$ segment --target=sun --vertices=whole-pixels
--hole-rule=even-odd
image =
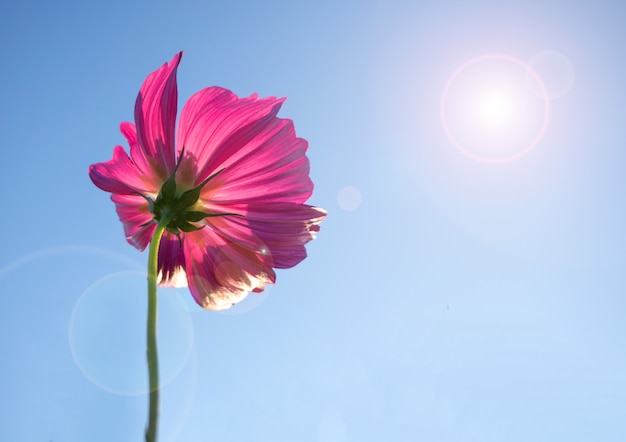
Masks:
[[[545,133],[549,117],[549,106],[548,95],[541,79],[529,65],[513,57],[502,54],[489,54],[471,59],[459,67],[450,77],[443,91],[440,108],[442,125],[448,138],[455,147],[464,154],[476,160],[488,162],[505,162],[521,157],[533,149]]]
[[[516,105],[514,96],[508,91],[494,88],[481,91],[473,104],[474,109],[473,113],[477,123],[482,126],[487,130],[496,130],[508,127],[513,123]]]

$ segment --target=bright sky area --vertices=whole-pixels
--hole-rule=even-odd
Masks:
[[[307,139],[315,192],[309,202],[330,212],[317,239],[308,245],[309,257],[296,268],[278,272],[278,283],[262,295],[251,295],[231,312],[219,313],[197,309],[186,289],[160,291],[159,342],[162,374],[161,441],[362,442],[366,441],[485,442],[623,441],[626,437],[626,198],[625,194],[626,8],[618,1],[491,0],[479,1],[134,1],[4,2],[0,9],[2,174],[2,253],[0,257],[0,441],[106,442],[142,440],[147,414],[147,374],[144,360],[145,270],[147,258],[126,243],[112,203],[87,177],[88,164],[110,159],[114,145],[125,144],[118,123],[132,120],[135,97],[144,78],[182,49],[185,53],[178,74],[179,108],[193,92],[215,84],[241,95],[288,96],[279,116],[293,119],[299,136]]]

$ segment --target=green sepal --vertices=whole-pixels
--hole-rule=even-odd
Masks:
[[[190,207],[194,205],[198,201],[202,188],[210,181],[225,170],[225,168],[222,168],[210,176],[206,179],[199,185],[194,188],[187,191],[182,194],[179,199],[180,203],[182,207]]]
[[[203,212],[191,211],[185,213],[185,217],[187,221],[196,222],[200,221],[205,218],[209,217],[232,216],[241,216],[243,215],[232,213],[216,213],[212,214]]]
[[[190,212],[185,212],[185,219],[188,221],[192,222],[196,222],[200,221],[206,217],[211,216],[210,214],[202,212],[194,211],[188,211]]]
[[[177,227],[169,226],[170,225],[166,226],[166,231],[170,233],[178,236],[179,234],[178,228]]]
[[[176,194],[176,182],[175,178],[177,171],[179,167],[184,154],[184,145],[177,161],[174,169],[172,173],[168,178],[163,184],[159,194],[158,199],[169,199],[173,198]]]
[[[160,193],[158,199],[170,199],[174,197],[176,193],[176,183],[174,175],[172,175],[164,182],[161,188]]]
[[[184,153],[184,147],[179,157],[178,161],[172,174],[162,185],[156,201],[141,195],[149,204],[150,212],[154,215],[154,219],[141,226],[146,226],[153,222],[163,223],[165,218],[167,224],[165,228],[168,233],[176,235],[182,245],[181,232],[192,232],[202,229],[205,225],[199,226],[193,224],[201,221],[206,218],[224,216],[243,216],[235,213],[208,213],[200,211],[189,210],[198,202],[202,188],[210,181],[226,169],[223,168],[212,174],[199,185],[182,193],[183,194],[177,195],[177,186],[175,176],[178,169]]]
[[[187,233],[199,230],[200,230],[205,226],[201,226],[199,227],[194,225],[186,221],[180,222],[177,226],[180,230]]]
[[[190,207],[194,205],[198,201],[200,194],[201,187],[196,187],[185,192],[180,196],[179,201],[181,207]]]

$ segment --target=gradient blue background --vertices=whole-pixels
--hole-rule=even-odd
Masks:
[[[173,377],[162,393],[161,441],[313,441],[317,442],[370,441],[623,441],[626,437],[625,113],[626,7],[617,1],[331,1],[301,2],[119,1],[4,2],[0,8],[1,247],[0,270],[0,441],[142,441],[148,397],[133,390],[144,388],[145,378],[114,374],[135,355],[143,363],[144,290],[140,273],[148,259],[126,243],[111,201],[87,177],[88,164],[110,159],[115,144],[125,144],[117,125],[132,118],[135,97],[144,78],[180,50],[186,51],[179,72],[179,107],[198,89],[217,84],[238,93],[289,97],[280,115],[294,120],[298,134],[310,141],[311,174],[317,188],[310,202],[330,211],[318,239],[308,245],[309,258],[292,270],[278,272],[278,285],[228,314],[197,311],[185,290],[162,290],[160,333],[162,368]],[[460,155],[445,137],[439,119],[439,98],[449,75],[468,58],[497,51],[525,60],[546,49],[566,54],[575,70],[575,84],[565,96],[553,101],[550,125],[536,150],[516,161],[493,166]],[[336,197],[344,186],[356,186],[363,198],[357,210],[343,210]],[[86,365],[103,373],[87,375]]]

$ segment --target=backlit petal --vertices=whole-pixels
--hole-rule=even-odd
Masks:
[[[125,234],[128,242],[142,252],[149,244],[157,224],[150,222],[153,217],[149,210],[148,204],[145,199],[137,195],[125,195],[113,194],[111,198],[115,205],[120,220],[123,224]]]
[[[258,99],[256,95],[240,99],[230,91],[219,87],[210,87],[202,90],[191,97],[184,106],[180,117],[177,143],[179,151],[184,145],[187,158],[193,159],[195,166],[195,185],[216,171],[235,153],[242,148],[262,130],[267,124],[273,120],[284,100],[271,97],[262,99]]]
[[[137,130],[137,159],[133,150],[133,157],[143,168],[147,165],[164,181],[174,169],[176,161],[175,156],[175,124],[177,109],[177,95],[176,72],[182,56],[182,52],[174,57],[171,61],[149,75],[144,82],[138,95],[135,106],[135,119]]]
[[[304,245],[314,238],[319,230],[319,225],[326,217],[326,211],[316,207],[305,205],[286,203],[266,203],[262,204],[251,204],[245,207],[241,206],[230,206],[227,210],[243,215],[215,218],[211,218],[209,222],[212,228],[228,241],[242,244],[251,249],[257,249],[271,259],[271,266],[275,268],[289,268],[295,266],[307,256]]]
[[[165,231],[159,245],[158,256],[158,281],[159,285],[171,287],[182,287],[187,285],[186,275],[184,269],[185,264],[184,249],[180,240],[174,235]]]
[[[136,126],[132,123],[128,122],[124,122],[120,124],[120,130],[126,139],[130,148],[130,156],[132,161],[145,182],[149,184],[149,192],[156,194],[162,185],[163,179],[155,173],[152,167],[148,161],[138,143],[136,130]]]
[[[283,119],[274,118],[257,131],[256,136],[249,140],[242,146],[232,140],[226,146],[230,156],[218,167],[226,169],[219,177],[222,182],[218,189],[210,195],[211,201],[217,204],[247,203],[251,204],[272,203],[304,203],[310,196],[313,190],[313,184],[309,177],[309,161],[305,155],[308,145],[306,141],[296,137],[292,121]]]
[[[124,149],[120,146],[116,146],[113,153],[113,158],[106,162],[98,163],[94,164],[89,167],[89,175],[95,185],[101,189],[116,194],[134,194],[138,193],[145,194],[155,192],[155,185],[153,181],[153,177],[147,177],[142,173],[128,156]]]
[[[275,274],[270,265],[270,259],[261,252],[260,241],[253,247],[228,240],[215,231],[206,228],[185,235],[185,254],[187,278],[189,287],[193,297],[199,305],[210,310],[218,310],[227,308],[240,301],[250,292],[261,292],[266,284],[275,282]]]

